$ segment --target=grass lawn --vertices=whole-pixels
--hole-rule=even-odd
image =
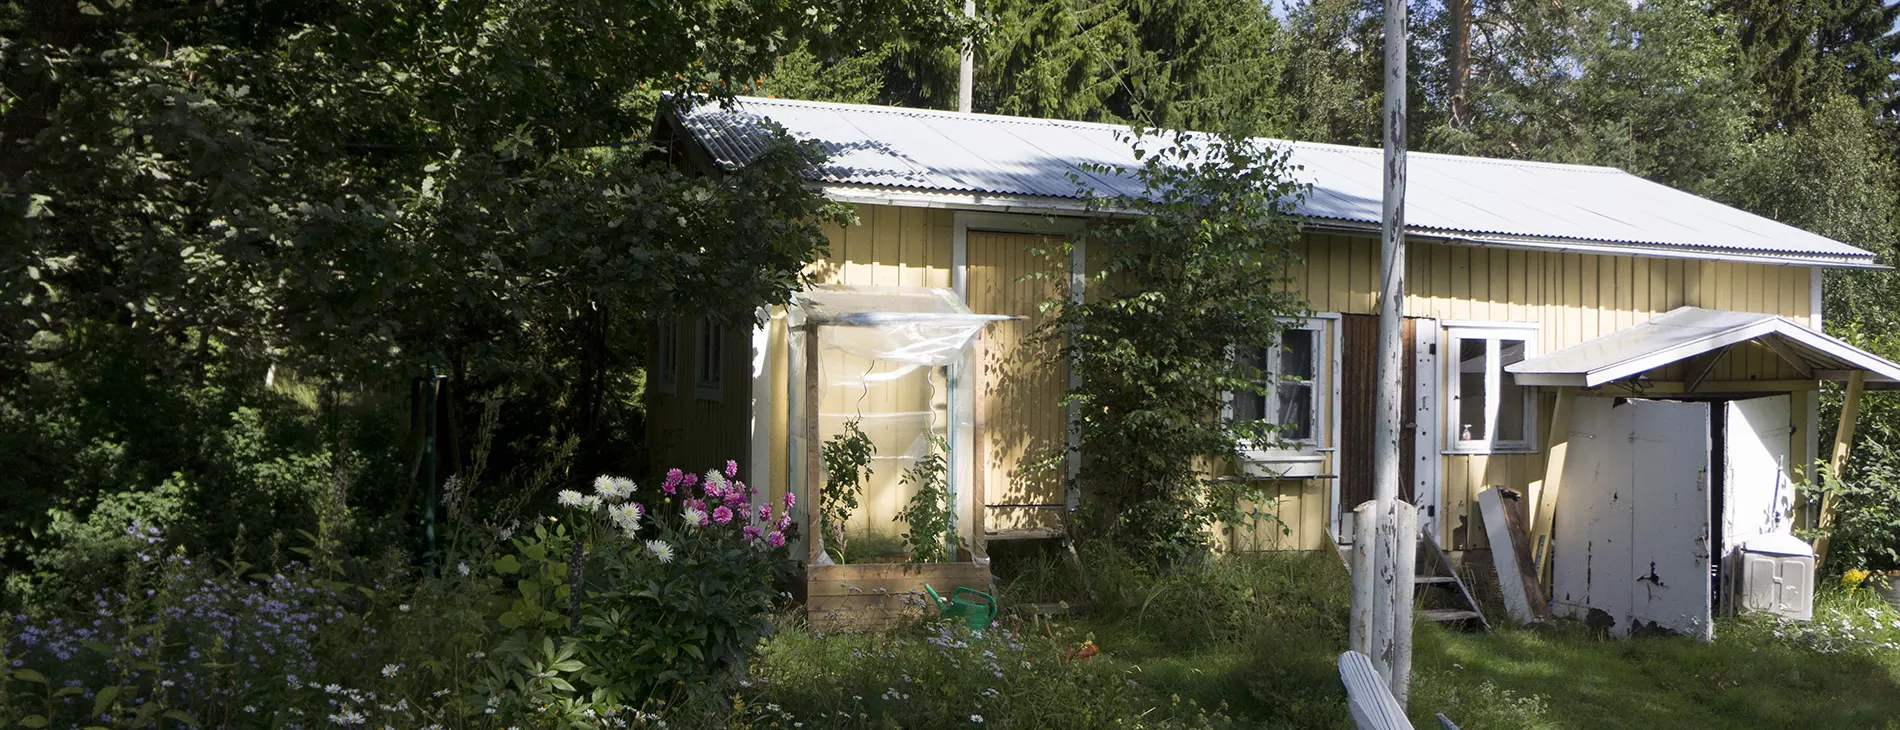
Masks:
[[[812,727],[1348,727],[1334,661],[1344,647],[1347,576],[1331,556],[1291,554],[1217,560],[1210,565],[1152,574],[1114,558],[1091,558],[1089,575],[1097,600],[1091,609],[1046,623],[1011,620],[1021,642],[989,637],[960,650],[921,627],[881,635],[815,636],[793,626],[774,641],[753,676],[760,681],[748,701],[785,708],[787,723]],[[1537,629],[1501,628],[1492,633],[1468,633],[1423,623],[1417,627],[1411,709],[1416,725],[1436,728],[1430,714],[1441,711],[1464,728],[1900,728],[1900,616],[1867,594],[1825,589],[1814,622],[1799,625],[1757,618],[1721,619],[1714,644],[1673,637],[1602,639],[1571,621]],[[1006,583],[1005,598],[1044,598],[1071,590],[1055,565],[1029,565]],[[1009,652],[1010,677],[975,666],[999,652]],[[1076,658],[1089,640],[1101,651],[1096,657]],[[929,684],[927,696],[913,696],[905,687]]]

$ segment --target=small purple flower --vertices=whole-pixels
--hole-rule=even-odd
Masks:
[[[775,548],[784,546],[786,540],[782,532],[778,531],[774,531],[765,536],[766,542],[770,545]]]
[[[721,506],[714,509],[712,515],[712,519],[719,524],[728,524],[733,518],[733,510],[725,506]]]
[[[736,460],[727,460],[725,468],[725,475],[729,478],[735,478],[738,471],[738,465]]]
[[[792,517],[788,514],[781,517],[777,526],[778,530],[782,531],[788,529],[792,523]]]
[[[751,541],[758,539],[762,533],[757,526],[749,525],[745,525],[742,531],[744,540]]]
[[[797,499],[795,494],[788,491],[784,496],[785,509],[789,513],[790,511],[796,504]]]
[[[676,493],[676,489],[682,482],[684,475],[681,470],[677,468],[673,468],[668,471],[665,479],[662,484],[662,490],[667,494],[671,495]]]
[[[771,506],[768,504],[761,504],[758,508],[758,521],[763,522],[769,522],[771,518]]]
[[[699,476],[695,473],[685,473],[682,478],[681,485],[689,488],[695,486],[698,482]]]

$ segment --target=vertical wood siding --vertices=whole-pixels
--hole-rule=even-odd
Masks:
[[[1406,316],[1448,321],[1519,322],[1538,327],[1538,353],[1548,353],[1638,324],[1680,306],[1769,313],[1810,322],[1809,270],[1805,267],[1478,248],[1415,243],[1408,248]],[[1309,234],[1295,248],[1302,261],[1288,272],[1315,312],[1373,313],[1377,282],[1377,239],[1328,234]],[[1487,486],[1500,485],[1521,489],[1543,475],[1544,455],[1540,453],[1483,455],[1446,454],[1442,461],[1441,530],[1449,550],[1489,547],[1476,508],[1476,495]],[[1733,348],[1715,365],[1710,380],[1798,380],[1800,375],[1766,348],[1754,344]],[[1316,494],[1330,506],[1330,490],[1283,486],[1277,505],[1283,515],[1305,515],[1307,495]],[[1545,393],[1539,405],[1540,439],[1545,436],[1554,395]],[[1312,550],[1325,545],[1303,534],[1287,546]],[[1680,366],[1664,370],[1662,379],[1681,379]],[[1806,411],[1796,408],[1796,420],[1804,420]]]
[[[1538,327],[1538,352],[1546,353],[1624,328],[1684,305],[1772,313],[1810,322],[1809,270],[1802,267],[1492,249],[1417,243],[1410,247],[1405,315],[1445,321],[1523,322]],[[953,218],[949,211],[860,205],[859,224],[829,230],[833,250],[812,271],[820,281],[854,284],[950,286]],[[1378,281],[1378,246],[1375,238],[1318,233],[1305,235],[1295,248],[1300,260],[1288,272],[1314,311],[1372,314]],[[1440,525],[1448,549],[1482,548],[1489,545],[1477,516],[1476,493],[1489,484],[1521,488],[1543,474],[1542,450],[1533,454],[1445,455],[1442,464]],[[1265,484],[1268,499],[1257,507],[1284,520],[1285,532],[1275,523],[1223,531],[1222,540],[1241,550],[1316,549],[1328,546],[1333,484],[1319,479]],[[770,480],[776,492],[785,484],[785,355],[780,324],[768,360],[774,403]],[[1798,376],[1764,347],[1739,347],[1717,364],[1712,380],[1792,380]],[[981,250],[985,234],[971,234],[970,263],[991,268],[972,272],[971,285],[1017,286],[1006,271],[1029,264],[982,257],[1008,255],[1009,245]],[[971,297],[994,297],[976,308],[1016,306],[1038,295],[1031,291],[973,290]],[[1059,407],[1024,404],[990,416],[1013,419],[1025,413],[1059,413]],[[989,502],[1017,496],[997,485],[1011,482],[992,470]],[[1539,411],[1539,439],[1545,435],[1552,396],[1545,392]],[[750,383],[749,372],[730,376],[728,389]],[[1049,424],[1023,424],[1031,441]],[[734,448],[708,448],[743,458],[743,443]],[[1796,420],[1804,419],[1803,394],[1796,393]],[[1020,494],[1027,500],[1049,488],[1041,486]],[[691,360],[682,357],[682,378],[691,372]],[[1680,368],[1671,368],[1662,379],[1680,378]],[[1005,474],[1017,466],[991,464]],[[1042,397],[1056,399],[1059,388]]]
[[[831,249],[826,257],[812,264],[807,271],[817,283],[874,286],[923,286],[947,288],[951,286],[953,217],[950,211],[866,205],[857,207],[857,224],[826,227]],[[790,373],[784,308],[773,308],[769,346],[765,360],[770,406],[770,463],[760,467],[774,499],[781,499],[789,481],[788,431],[794,424],[788,413]],[[866,489],[861,510],[851,524],[852,533],[889,530],[891,517],[909,495],[896,484],[899,469],[890,474],[881,473]],[[826,412],[854,411],[860,408],[854,397],[850,398],[835,388],[819,409]],[[908,400],[917,393],[883,391],[879,397]],[[863,403],[865,413],[894,406],[890,403]],[[943,392],[932,397],[935,408],[942,408]],[[879,443],[881,456],[898,445]]]
[[[1067,387],[1067,366],[1055,360],[1054,344],[1033,337],[1049,316],[1041,311],[1041,304],[1061,294],[1066,268],[1041,253],[1061,244],[1061,240],[1039,236],[971,231],[967,237],[967,302],[976,313],[1016,315],[1026,319],[992,324],[984,333],[975,397],[980,423],[977,457],[987,504],[1018,506],[988,510],[986,518],[991,529],[1059,526],[1060,511],[1045,507],[1064,503],[1063,455],[1066,442],[1066,413],[1060,402]],[[1048,277],[1024,278],[1036,273],[1048,273]]]
[[[677,321],[677,379],[670,393],[662,393],[649,382],[647,390],[648,426],[647,444],[653,467],[661,470],[674,467],[700,472],[722,467],[728,459],[744,462],[750,455],[751,329],[749,320],[726,324],[722,341],[722,390],[717,398],[702,398],[695,387],[700,364],[696,317],[685,317]],[[656,327],[648,337],[650,349],[660,346]]]

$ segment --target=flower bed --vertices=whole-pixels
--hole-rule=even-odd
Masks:
[[[627,727],[659,722],[656,711],[743,671],[765,635],[794,566],[784,547],[785,505],[759,504],[756,492],[734,478],[736,463],[701,476],[675,471],[649,491],[624,478],[601,477],[590,493],[563,492],[561,512],[481,547],[446,556],[435,571],[410,567],[396,554],[381,560],[333,560],[308,550],[314,561],[260,571],[246,565],[203,565],[167,547],[155,529],[129,528],[148,548],[128,564],[122,586],[95,594],[81,610],[41,610],[0,618],[0,724],[30,727],[68,726],[151,727],[207,726],[304,728],[355,725],[407,727]]]

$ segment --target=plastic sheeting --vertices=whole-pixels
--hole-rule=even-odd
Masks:
[[[810,290],[794,297],[790,324],[795,327],[808,323],[817,325],[821,347],[833,348],[862,358],[929,367],[946,367],[955,362],[988,322],[1012,319],[1008,316],[975,314],[949,289],[918,287],[864,287],[830,286]]]
[[[894,518],[917,490],[904,482],[904,472],[945,443],[948,447],[949,487],[957,511],[953,528],[969,546],[975,507],[968,486],[974,454],[967,378],[971,347],[985,325],[1014,317],[974,314],[953,291],[942,288],[824,286],[795,295],[789,308],[789,451],[792,486],[803,500],[816,500],[817,485],[804,483],[813,436],[820,445],[845,432],[847,424],[856,424],[872,442],[876,452],[856,510],[846,524],[849,562],[891,558],[874,553],[878,545],[893,545],[891,538],[908,529]],[[817,396],[815,435],[808,420],[807,397]],[[809,357],[817,355],[817,387],[807,382]],[[813,539],[820,533],[814,525],[803,533]],[[831,560],[821,553],[820,565]],[[817,347],[807,346],[814,335]]]

